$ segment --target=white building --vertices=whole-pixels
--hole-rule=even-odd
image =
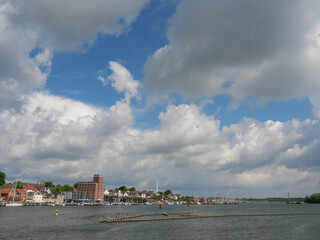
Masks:
[[[33,202],[38,203],[44,202],[43,201],[43,196],[44,195],[40,194],[35,193],[33,196]]]

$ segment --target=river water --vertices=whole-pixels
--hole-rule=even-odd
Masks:
[[[178,220],[151,222],[139,222],[117,223],[99,223],[99,217],[113,217],[131,215],[140,213],[183,212],[194,210],[195,214],[238,214],[261,213],[320,212],[320,205],[305,204],[299,205],[293,205],[282,203],[241,203],[237,205],[202,205],[162,206],[161,210],[158,206],[122,206],[76,207],[67,206],[58,208],[59,215],[55,217],[56,207],[45,206],[39,207],[0,207],[0,239],[115,239],[220,239],[312,239],[316,240],[320,239],[320,215],[261,216],[251,217],[231,217],[196,219]]]

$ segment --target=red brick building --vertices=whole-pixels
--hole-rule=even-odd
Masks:
[[[104,189],[105,187],[103,181],[103,176],[100,174],[95,174],[93,178],[93,181],[83,182],[79,182],[76,190],[79,192],[81,192],[85,193],[86,198],[96,201],[103,201],[104,197]]]

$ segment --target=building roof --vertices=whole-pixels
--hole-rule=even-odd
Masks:
[[[25,190],[26,189],[16,189],[16,191],[19,192],[17,193],[21,195]]]
[[[31,190],[37,192],[39,191],[37,188],[31,185],[27,185],[29,186],[23,187],[27,190]]]
[[[3,188],[1,189],[0,190],[0,194],[3,193],[10,193],[12,190],[12,188]]]

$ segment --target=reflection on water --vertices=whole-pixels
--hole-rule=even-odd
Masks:
[[[237,205],[222,205],[170,206],[162,206],[162,210],[157,206],[116,206],[94,207],[59,207],[59,215],[55,216],[56,207],[40,207],[0,208],[0,239],[319,239],[320,233],[320,215],[290,216],[236,217],[178,220],[174,221],[119,223],[110,224],[99,223],[99,217],[110,217],[123,216],[149,212],[172,212],[193,211],[197,214],[233,214],[266,213],[307,212],[320,212],[320,205],[290,205],[283,203],[246,203]]]

